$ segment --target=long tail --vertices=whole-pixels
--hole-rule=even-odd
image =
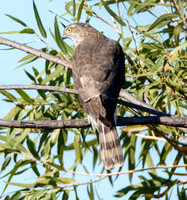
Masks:
[[[97,127],[99,131],[99,138],[101,154],[101,157],[103,161],[105,168],[109,170],[114,168],[116,166],[122,166],[124,162],[122,151],[122,146],[121,148],[119,137],[117,133],[115,125],[113,128],[112,126],[112,128],[105,125],[100,121],[98,119],[97,123]]]

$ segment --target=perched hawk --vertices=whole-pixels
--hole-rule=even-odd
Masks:
[[[117,99],[124,80],[124,55],[121,47],[118,42],[111,40],[89,25],[84,23],[73,23],[65,28],[63,35],[63,38],[71,38],[75,43],[75,48],[72,60],[72,69],[74,82],[79,94],[80,101],[92,125],[92,127],[97,129],[99,133],[101,156],[106,169],[112,169],[117,165],[121,166],[124,162],[119,137],[116,130],[115,121],[116,121],[115,114]]]

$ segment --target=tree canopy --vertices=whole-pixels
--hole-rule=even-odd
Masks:
[[[187,18],[185,12],[187,5],[185,0],[100,0],[67,0],[63,13],[55,13],[55,9],[48,11],[54,19],[54,24],[46,24],[40,10],[37,5],[38,1],[32,0],[34,16],[33,20],[38,28],[29,27],[28,22],[9,13],[5,15],[16,23],[20,29],[0,32],[0,50],[5,51],[5,45],[8,53],[17,49],[21,50],[27,53],[19,62],[18,67],[22,68],[30,81],[30,85],[0,85],[0,94],[4,96],[2,100],[14,106],[0,122],[0,180],[5,181],[0,197],[5,200],[48,199],[105,199],[105,184],[109,184],[113,191],[112,199],[122,198],[129,199],[173,199],[186,200],[186,195],[187,139],[186,135],[187,131],[187,46]],[[71,60],[74,48],[73,44],[60,38],[64,27],[73,22],[80,22],[89,23],[107,36],[118,41],[124,50],[126,68],[125,73],[126,80],[121,91],[118,103],[118,131],[123,149],[125,162],[123,167],[117,168],[112,171],[107,171],[103,166],[100,155],[97,133],[93,131],[79,102],[78,95],[73,83],[71,68]],[[9,34],[29,35],[32,41],[28,40],[26,45],[15,42],[9,39]],[[14,188],[11,192],[6,192],[9,187]],[[30,94],[28,90],[36,90]],[[41,64],[40,70],[36,67]],[[56,2],[51,0],[48,4]],[[44,62],[40,62],[43,58]]]

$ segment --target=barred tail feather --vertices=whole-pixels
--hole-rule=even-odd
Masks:
[[[120,146],[120,142],[119,137],[116,130],[116,127],[112,127],[112,128],[105,125],[100,121],[98,119],[97,124],[97,125],[99,133],[99,138],[101,154],[101,157],[103,161],[105,168],[109,170],[113,169],[116,166],[122,166],[124,161],[122,151],[122,147]]]

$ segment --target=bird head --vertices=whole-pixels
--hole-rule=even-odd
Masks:
[[[74,41],[76,45],[83,41],[85,38],[89,37],[94,33],[99,33],[98,31],[88,24],[84,23],[74,23],[69,25],[64,29],[64,30],[62,38],[65,39],[65,38],[69,38]]]

